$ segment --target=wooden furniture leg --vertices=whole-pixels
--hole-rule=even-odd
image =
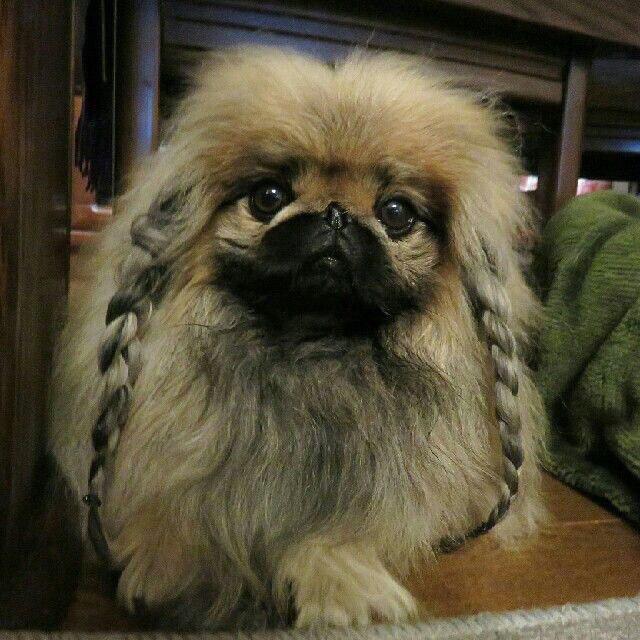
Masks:
[[[590,63],[587,59],[573,58],[569,64],[564,85],[562,116],[558,132],[546,147],[539,164],[538,206],[546,218],[550,216],[575,196],[580,172],[584,131],[587,86]]]
[[[126,187],[127,177],[140,159],[156,149],[158,133],[158,108],[160,65],[160,42],[161,34],[159,0],[118,0],[116,11],[115,109],[115,181],[117,192],[121,193]]]

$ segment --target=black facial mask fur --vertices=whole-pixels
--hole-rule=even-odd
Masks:
[[[267,231],[254,257],[228,251],[220,256],[216,284],[242,301],[259,319],[273,326],[291,329],[292,325],[320,332],[368,333],[402,313],[417,309],[421,298],[418,292],[409,291],[395,273],[384,248],[372,232],[344,213],[338,218],[334,214],[305,213],[298,215]]]

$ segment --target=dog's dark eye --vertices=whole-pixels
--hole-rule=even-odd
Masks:
[[[396,198],[387,200],[378,206],[376,214],[378,219],[385,227],[389,236],[394,238],[398,238],[406,234],[411,230],[415,223],[416,217],[414,208],[410,203],[403,199]]]
[[[291,201],[291,194],[289,190],[281,184],[270,180],[261,182],[251,191],[249,201],[250,209],[253,216],[262,221],[268,221],[281,209]]]

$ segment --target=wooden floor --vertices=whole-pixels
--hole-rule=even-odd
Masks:
[[[547,475],[544,482],[545,493],[552,520],[531,546],[517,552],[502,550],[488,537],[480,538],[467,544],[456,552],[442,557],[436,565],[428,568],[412,579],[411,588],[431,615],[439,617],[463,615],[486,611],[506,611],[520,608],[545,607],[573,602],[587,602],[610,597],[631,596],[640,593],[640,533],[603,508]],[[79,591],[64,628],[71,630],[125,630],[134,628],[134,624],[120,613],[113,604],[89,588]]]
[[[611,513],[553,478],[546,476],[544,480],[545,493],[552,520],[531,546],[516,553],[500,549],[490,537],[478,538],[449,556],[444,556],[435,567],[425,570],[412,584],[414,592],[434,616],[451,616],[490,611],[494,612],[533,607],[545,607],[575,602],[586,602],[612,597],[637,595],[640,591],[640,533]]]

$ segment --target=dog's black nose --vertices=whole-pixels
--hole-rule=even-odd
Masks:
[[[336,202],[331,202],[327,207],[324,213],[324,220],[328,226],[335,230],[339,230],[345,227],[349,222],[350,218],[346,210]]]

